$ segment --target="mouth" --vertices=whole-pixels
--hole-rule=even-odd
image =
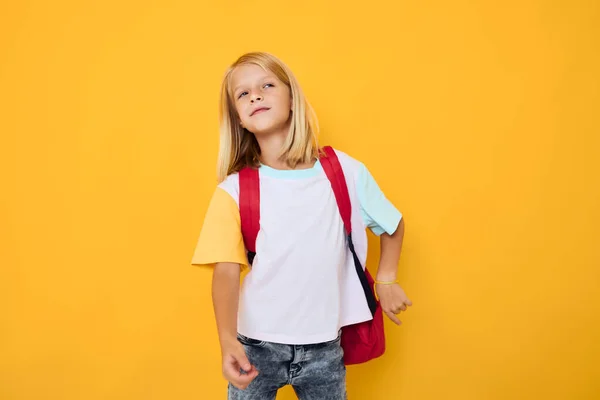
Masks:
[[[269,110],[271,108],[265,107],[261,107],[256,109],[251,113],[251,117],[252,116],[256,114],[264,112]]]

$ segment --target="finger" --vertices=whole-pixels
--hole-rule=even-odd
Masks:
[[[244,383],[238,382],[234,380],[230,380],[229,382],[236,388],[240,390],[244,390],[246,389],[248,385]]]
[[[252,372],[245,374],[241,374],[235,377],[234,376],[234,380],[240,384],[247,385],[255,379],[258,375],[258,372],[255,368]]]
[[[408,310],[407,309],[407,306],[404,304],[402,304],[399,308],[399,310],[404,311]]]
[[[240,369],[236,362],[232,364],[228,364],[223,366],[223,375],[225,379],[232,382],[236,380],[242,375],[240,371]]]
[[[229,381],[236,387],[241,390],[245,390],[250,384],[258,375],[258,371],[254,369],[254,371],[248,374],[242,374],[237,377],[233,378]]]
[[[389,319],[393,321],[396,325],[400,325],[402,323],[397,317],[395,314],[389,311],[385,311],[385,312]]]
[[[259,373],[259,372],[254,365],[251,365],[250,369],[246,370],[239,368],[239,364],[238,366],[238,373],[237,377],[256,377]]]
[[[405,301],[404,299],[404,304],[406,304],[408,306],[412,306],[412,301],[408,299],[406,299]]]
[[[403,312],[402,305],[398,306],[391,307],[390,311],[395,314],[399,314],[402,310]]]
[[[243,349],[233,354],[233,356],[235,360],[244,371],[249,372],[251,371],[253,367],[252,366],[247,357]]]
[[[227,380],[238,378],[243,375],[250,374],[254,372],[258,372],[254,366],[250,366],[247,370],[243,369],[235,359],[234,357],[230,357],[223,365],[223,374]]]

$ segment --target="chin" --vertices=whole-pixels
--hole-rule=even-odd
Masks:
[[[280,131],[284,126],[285,128],[285,123],[269,122],[265,122],[267,123],[261,123],[254,126],[250,129],[249,130],[256,135],[264,135],[268,134],[272,132]]]

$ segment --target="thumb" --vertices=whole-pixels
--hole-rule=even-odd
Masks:
[[[250,371],[252,367],[243,349],[240,349],[233,354],[234,357],[237,362],[244,371],[248,372]]]

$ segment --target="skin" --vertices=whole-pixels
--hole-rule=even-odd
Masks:
[[[264,70],[259,66],[251,64],[238,66],[232,74],[231,84],[235,106],[242,126],[255,135],[261,150],[261,163],[276,169],[285,170],[291,168],[277,156],[289,131],[291,120],[292,99],[290,89],[272,73]],[[249,362],[242,345],[237,339],[237,319],[240,283],[240,265],[232,263],[217,263],[213,272],[212,292],[213,304],[222,353],[223,376],[236,387],[243,390],[253,381],[260,372]],[[385,233],[380,236],[381,255],[377,276],[377,281],[395,281],[404,235],[404,220],[402,219],[396,231],[391,235]],[[375,288],[383,310],[393,323],[402,324],[396,315],[405,310],[412,304],[399,284],[382,285],[378,283]],[[311,168],[317,160],[300,164],[295,169],[304,169]],[[267,111],[255,113],[261,107],[267,107]],[[240,368],[246,372],[240,374]]]
[[[264,70],[259,66],[251,64],[238,66],[232,74],[233,97],[236,110],[240,119],[240,124],[255,135],[261,150],[261,163],[277,169],[291,169],[283,160],[278,159],[279,152],[289,131],[291,120],[292,99],[290,89],[272,73]],[[312,167],[317,160],[307,163],[300,164],[295,168],[304,169]],[[251,113],[262,107],[270,108],[267,112]]]

